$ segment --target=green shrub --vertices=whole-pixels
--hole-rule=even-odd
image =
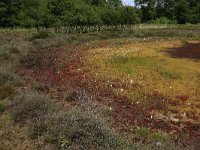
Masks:
[[[0,46],[0,60],[2,61],[6,61],[10,60],[16,56],[20,56],[21,54],[20,50],[22,49],[22,46],[18,46],[13,44],[4,44]]]
[[[20,78],[15,74],[7,72],[0,72],[0,86],[11,85],[15,86],[20,84]]]
[[[59,149],[92,149],[101,150],[105,149],[109,150],[113,149],[114,150],[120,149],[118,150],[125,149],[133,149],[133,146],[131,145],[126,141],[122,139],[112,130],[106,125],[105,121],[104,121],[90,111],[83,109],[76,108],[68,112],[58,112],[48,116],[45,121],[45,125],[44,123],[44,119],[42,122],[38,122],[32,127],[35,128],[31,130],[33,136],[37,135],[41,135],[41,133],[43,133],[46,140],[53,144],[57,145]],[[47,127],[46,129],[44,128]]]
[[[32,93],[22,93],[14,98],[12,105],[11,115],[12,119],[16,122],[22,122],[28,120],[35,120],[41,117],[42,117],[50,112],[55,110],[55,106],[47,96],[30,92]]]

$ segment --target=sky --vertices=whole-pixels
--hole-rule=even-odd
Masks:
[[[134,2],[133,1],[135,0],[122,0],[122,2],[126,5],[132,5],[130,6],[134,5]]]

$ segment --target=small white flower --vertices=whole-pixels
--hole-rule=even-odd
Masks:
[[[163,146],[162,145],[162,143],[160,142],[156,142],[156,146],[159,147]]]
[[[170,89],[172,89],[172,87],[170,85]]]
[[[124,90],[125,89],[121,88],[120,91],[123,92]]]
[[[130,83],[132,84],[134,82],[131,78]]]
[[[112,110],[112,107],[108,108],[111,110]]]
[[[113,87],[111,83],[110,87]]]
[[[185,111],[182,115],[185,117],[186,115]]]

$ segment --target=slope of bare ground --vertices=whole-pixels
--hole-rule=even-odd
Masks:
[[[19,75],[24,78],[26,84],[21,88],[24,90],[28,89],[25,85],[29,84],[38,83],[43,85],[42,88],[36,89],[39,91],[49,93],[56,102],[61,108],[65,109],[73,105],[81,103],[77,100],[80,96],[77,91],[84,93],[85,92],[87,93],[87,97],[91,100],[96,100],[101,103],[110,107],[112,114],[112,125],[117,129],[123,133],[126,132],[131,132],[130,126],[144,126],[156,131],[160,130],[169,133],[177,135],[181,135],[183,132],[188,134],[182,137],[182,144],[197,144],[200,139],[200,125],[197,123],[193,123],[189,121],[183,124],[180,124],[176,122],[170,121],[164,119],[152,118],[152,114],[157,110],[165,111],[165,104],[161,103],[158,103],[144,107],[130,101],[128,97],[115,93],[101,81],[99,81],[93,76],[88,75],[89,70],[84,69],[84,56],[89,50],[106,47],[111,43],[107,41],[102,41],[94,44],[72,45],[68,45],[63,47],[50,49],[44,49],[28,54],[21,62],[22,66],[20,68]],[[199,59],[199,51],[200,45],[196,44],[194,45],[187,45],[181,48],[171,49],[166,51],[173,57],[183,57]],[[158,99],[168,101],[164,96],[156,92],[149,95],[149,97]],[[127,85],[119,82],[117,79],[113,84],[113,86],[120,87],[125,89]],[[140,85],[131,85],[135,87]],[[133,139],[134,141],[138,139]]]

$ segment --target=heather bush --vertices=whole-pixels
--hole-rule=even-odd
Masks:
[[[31,133],[32,137],[35,137],[43,135],[46,139],[49,142],[57,145],[58,149],[90,149],[103,150],[105,149],[110,150],[133,149],[133,146],[129,144],[130,143],[123,139],[107,126],[106,122],[91,111],[84,109],[76,108],[66,112],[58,112],[50,115],[46,117],[45,121],[43,120],[39,121],[33,125],[31,129]]]
[[[55,106],[54,106],[53,102],[51,102],[50,98],[44,95],[30,92],[31,93],[22,93],[14,98],[13,100],[11,114],[12,119],[16,122],[22,122],[28,120],[37,120],[37,119],[46,115],[50,112],[55,110]]]

